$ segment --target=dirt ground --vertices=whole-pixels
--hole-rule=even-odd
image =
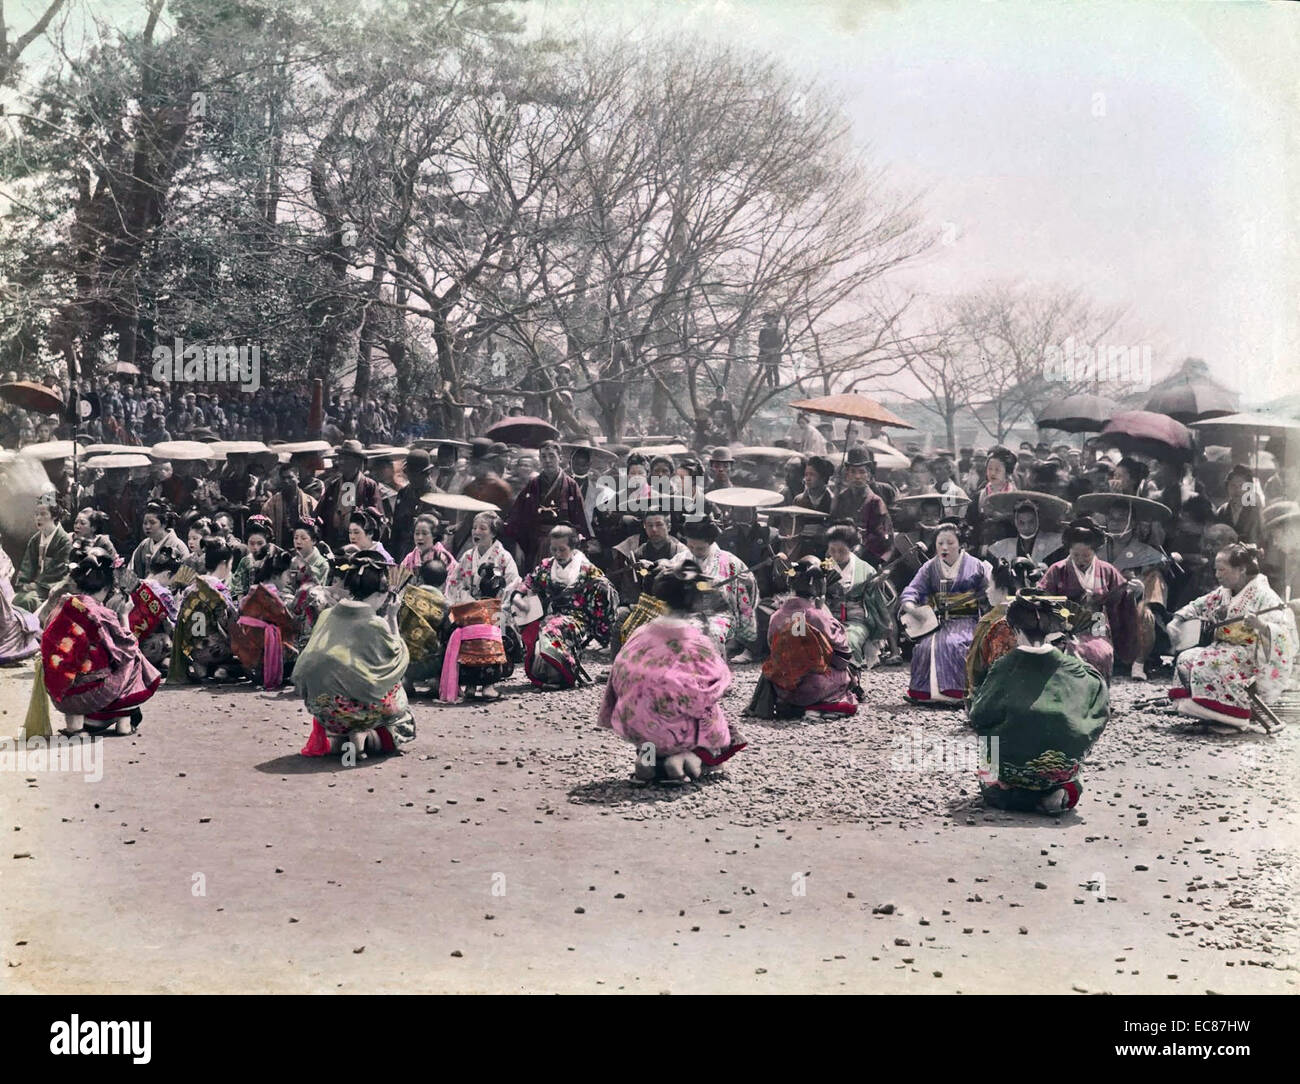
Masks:
[[[913,707],[904,701],[905,669],[868,674],[869,698],[856,718],[841,722],[741,723],[749,745],[717,779],[675,790],[632,785],[633,747],[594,725],[603,686],[546,695],[509,683],[510,700],[488,707],[416,703],[418,737],[404,755],[342,764],[299,757],[309,720],[291,689],[273,695],[245,687],[160,689],[135,737],[102,739],[103,780],[43,770],[0,771],[0,990],[12,992],[800,992],[1295,993],[1296,726],[1276,738],[1191,735],[1170,716],[1126,707],[1159,687],[1116,681],[1113,719],[1087,762],[1081,807],[1059,819],[983,810],[967,764],[909,765],[914,743],[969,741],[961,711]],[[19,732],[31,690],[31,664],[0,670],[0,737]],[[725,707],[734,723],[748,700],[758,668],[740,668]]]

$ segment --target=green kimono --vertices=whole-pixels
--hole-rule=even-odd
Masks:
[[[876,571],[871,564],[855,555],[850,555],[852,582],[848,588],[840,587],[828,600],[828,607],[833,615],[846,629],[854,666],[863,666],[866,645],[887,637],[893,625],[894,617],[880,585],[870,583]],[[838,578],[840,571],[837,567],[831,575]]]
[[[1070,795],[1069,807],[1078,800],[1081,763],[1105,727],[1109,717],[1108,688],[1100,673],[1082,660],[1049,646],[1046,650],[1019,648],[997,658],[971,700],[969,723],[978,733],[999,739],[990,753],[991,765],[979,774],[981,791],[989,805],[1010,809],[1034,809],[1044,794],[1064,787]]]
[[[40,531],[35,532],[29,539],[18,567],[14,582],[15,594],[13,602],[18,608],[35,612],[48,597],[52,589],[67,577],[72,540],[62,526],[56,525],[46,547],[43,563],[40,552]]]
[[[411,656],[404,641],[364,602],[345,599],[326,611],[318,621],[294,668],[295,683],[313,720],[313,734],[303,755],[323,755],[328,749],[327,737],[342,737],[356,730],[378,730],[386,751],[415,739],[415,724],[402,682]]]

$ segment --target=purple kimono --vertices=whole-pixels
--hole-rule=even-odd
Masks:
[[[962,551],[955,566],[953,579],[941,580],[943,568],[940,558],[935,556],[922,565],[907,588],[900,595],[900,601],[933,607],[941,621],[937,631],[917,641],[913,648],[908,698],[925,702],[961,702],[966,694],[966,660],[972,645],[981,605],[985,605],[990,573],[985,563]]]
[[[1076,655],[1095,667],[1109,681],[1116,658],[1122,665],[1129,665],[1140,656],[1138,637],[1138,616],[1135,602],[1128,590],[1126,577],[1110,564],[1095,556],[1087,578],[1092,580],[1091,588],[1085,588],[1069,557],[1050,566],[1038,589],[1051,595],[1062,595],[1084,606],[1089,613],[1085,624],[1076,627],[1074,637],[1063,648],[1067,653]]]

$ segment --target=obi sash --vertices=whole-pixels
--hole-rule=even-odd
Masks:
[[[450,638],[444,655],[439,690],[440,699],[453,702],[459,694],[459,660],[461,644],[466,641],[493,641],[498,645],[502,644],[502,631],[497,625],[477,624],[469,626],[458,626]],[[505,661],[504,647],[500,647],[501,661]]]
[[[130,630],[137,640],[143,641],[154,633],[165,617],[169,616],[165,605],[147,581],[142,581],[131,594],[133,605],[128,617],[128,623]]]
[[[955,617],[978,616],[978,594],[972,591],[956,592],[939,592],[933,593],[929,601],[934,610],[942,617]]]
[[[110,657],[102,639],[103,635],[96,621],[75,596],[65,600],[42,634],[42,654],[46,689],[57,706],[69,694],[87,692],[94,685],[106,679],[111,672]]]

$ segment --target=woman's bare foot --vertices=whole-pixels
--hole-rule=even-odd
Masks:
[[[132,733],[131,717],[123,716],[115,719],[115,734],[122,736],[126,736]]]
[[[64,733],[70,735],[83,732],[85,727],[85,719],[83,715],[78,715],[66,714],[65,721]]]

